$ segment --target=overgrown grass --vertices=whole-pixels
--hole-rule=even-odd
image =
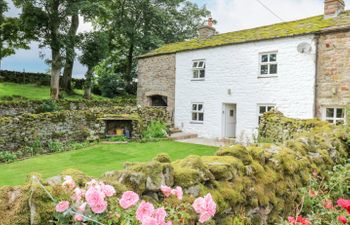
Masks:
[[[166,153],[170,156],[172,160],[182,159],[189,155],[211,155],[218,149],[214,147],[198,145],[168,141],[145,143],[133,143],[117,145],[113,144],[100,144],[92,146],[79,150],[54,154],[50,155],[40,156],[22,161],[18,161],[14,163],[0,165],[0,186],[24,184],[29,173],[35,172],[40,173],[45,178],[57,175],[65,169],[71,168],[80,170],[89,175],[98,177],[107,171],[122,169],[125,162],[143,162],[151,160],[160,153]]]
[[[49,99],[50,97],[50,88],[47,86],[39,86],[35,84],[21,84],[5,82],[4,83],[0,83],[0,99],[1,97],[12,96],[20,96],[33,100]],[[74,90],[75,94],[73,95],[69,95],[69,96],[64,94],[64,98],[69,99],[78,99],[82,98],[83,94],[83,90]],[[103,97],[95,95],[93,95],[93,98],[98,99],[104,99]]]

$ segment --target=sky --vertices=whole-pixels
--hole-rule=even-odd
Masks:
[[[212,13],[212,17],[218,22],[215,27],[219,33],[223,33],[238,30],[271,24],[285,21],[289,21],[303,18],[311,16],[323,14],[323,4],[324,0],[260,0],[264,4],[274,12],[277,16],[274,15],[262,6],[258,0],[190,0],[200,6],[205,5]],[[43,60],[50,57],[50,50],[46,49],[39,49],[38,43],[33,42],[30,50],[17,50],[15,55],[8,57],[3,60],[1,69],[32,72],[47,72],[49,67]],[[79,78],[84,76],[86,68],[77,62],[76,61],[73,72],[74,76]],[[82,23],[79,28],[79,32],[85,32],[91,30],[91,24],[86,23]],[[11,8],[11,10],[7,13],[12,16],[21,12],[13,6],[10,0],[7,0]],[[346,9],[350,9],[350,0],[345,0],[346,4]]]

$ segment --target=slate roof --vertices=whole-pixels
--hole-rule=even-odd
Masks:
[[[191,40],[175,43],[167,44],[144,55],[140,56],[140,58],[144,58],[159,55],[169,54],[186,51],[207,48],[251,42],[273,39],[297,36],[317,33],[333,29],[350,26],[350,9],[349,11],[345,11],[338,16],[334,18],[325,19],[323,15],[311,17],[299,20],[288,22],[279,23],[271,25],[249,29],[226,33],[215,35],[207,39],[201,40],[197,38]]]

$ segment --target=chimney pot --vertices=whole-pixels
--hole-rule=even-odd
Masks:
[[[341,13],[345,10],[345,4],[344,0],[325,0],[324,5],[324,14],[325,18],[329,18],[338,16]]]

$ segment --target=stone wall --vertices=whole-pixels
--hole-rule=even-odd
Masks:
[[[281,219],[294,214],[296,208],[300,206],[301,198],[300,189],[309,185],[310,178],[316,171],[322,178],[337,164],[345,164],[349,151],[349,147],[346,143],[347,132],[341,127],[334,129],[328,123],[319,129],[314,129],[308,133],[303,133],[283,145],[269,144],[261,144],[244,147],[245,146],[237,145],[220,149],[214,156],[190,156],[184,159],[172,162],[164,157],[156,157],[153,162],[143,163],[126,163],[124,170],[107,172],[99,179],[116,187],[117,195],[109,202],[116,202],[121,193],[127,190],[132,190],[141,195],[143,199],[153,202],[162,201],[163,196],[160,190],[160,185],[181,186],[186,194],[184,202],[190,203],[193,198],[211,193],[217,205],[217,213],[213,221],[206,223],[213,225],[254,224],[279,224]],[[27,184],[22,186],[0,188],[0,216],[4,225],[27,224],[31,215],[34,220],[33,225],[46,225],[52,218],[55,206],[41,188]],[[66,193],[62,189],[61,181],[64,175],[70,175],[81,184],[91,179],[80,172],[69,170],[42,183],[54,194],[57,199],[67,199]],[[31,198],[33,206],[29,206],[28,199],[34,188],[35,193]],[[234,223],[235,218],[243,219],[242,223]],[[299,121],[290,119],[290,123],[299,123]],[[107,217],[100,222],[108,221]]]
[[[134,98],[118,98],[111,100],[83,100],[85,99],[77,100],[59,100],[54,103],[58,107],[57,110],[86,110],[93,107],[106,107],[121,106],[130,105],[128,106],[136,105],[136,102]],[[45,112],[43,105],[47,103],[52,100],[26,100],[24,101],[0,101],[0,116],[14,116],[26,113],[34,114],[39,113]]]
[[[26,146],[30,146],[38,140],[44,145],[51,141],[69,142],[74,141],[96,140],[104,137],[105,131],[105,122],[102,118],[129,118],[133,121],[132,125],[134,138],[139,138],[142,133],[147,127],[151,121],[158,120],[168,122],[168,114],[165,109],[149,107],[142,108],[130,107],[109,107],[107,108],[93,108],[86,110],[79,110],[75,111],[67,110],[50,113],[32,114],[25,114],[18,116],[7,116],[0,117],[0,150],[12,151],[15,152],[22,149]]]
[[[175,54],[168,54],[170,55],[165,55],[139,59],[138,64],[138,80],[137,101],[139,105],[146,106],[150,106],[151,102],[150,97],[156,95],[166,96],[168,101],[168,109],[171,114],[174,110],[175,104],[175,60],[176,62]]]
[[[345,31],[343,32],[337,32],[322,34],[319,39],[318,50],[319,54],[318,57],[317,68],[318,72],[317,79],[317,116],[321,119],[324,115],[324,111],[325,107],[344,107],[350,103],[350,31]]]

